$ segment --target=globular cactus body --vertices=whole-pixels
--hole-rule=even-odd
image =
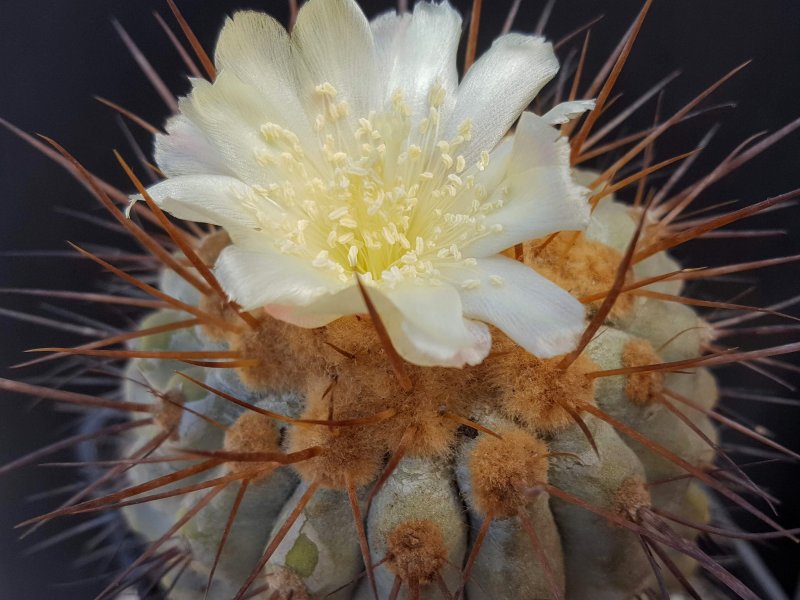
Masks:
[[[580,359],[561,371],[554,360],[538,360],[497,332],[493,351],[483,364],[465,369],[412,368],[413,391],[400,388],[367,318],[341,320],[323,330],[304,330],[265,318],[256,334],[222,336],[197,326],[193,332],[152,336],[136,342],[136,349],[187,350],[242,348],[255,362],[238,370],[195,367],[148,359],[130,361],[129,378],[150,385],[126,384],[127,400],[161,402],[166,395],[185,408],[171,424],[179,446],[207,452],[269,450],[263,439],[231,439],[234,427],[244,436],[263,436],[261,427],[242,427],[242,420],[263,419],[263,426],[276,428],[274,451],[298,452],[315,446],[320,453],[287,466],[271,466],[255,479],[236,479],[178,534],[192,551],[191,577],[178,580],[174,597],[190,597],[215,567],[210,597],[222,599],[241,587],[269,544],[275,547],[254,585],[297,598],[371,598],[373,580],[380,597],[439,598],[443,588],[470,598],[544,598],[556,592],[571,600],[629,598],[653,586],[653,575],[637,534],[546,490],[550,485],[599,511],[626,517],[650,505],[701,523],[708,519],[704,492],[653,444],[701,469],[713,462],[714,429],[702,412],[689,412],[686,424],[660,402],[666,389],[710,409],[718,399],[715,380],[705,368],[686,373],[643,372],[593,378],[592,373],[698,357],[707,326],[690,308],[654,299],[630,298],[610,317]],[[566,250],[571,272],[558,281],[567,289],[588,293],[605,290],[635,229],[635,214],[619,203],[609,201],[594,216],[586,237]],[[198,500],[195,491],[182,501],[171,498],[125,508],[128,523],[146,539],[153,540]],[[141,464],[129,471],[132,484],[176,471],[188,462]],[[653,443],[641,444],[590,413],[573,419],[589,403]],[[662,253],[649,260],[646,277],[673,270],[676,263]],[[601,249],[611,268],[594,270],[594,280],[585,281],[597,253],[583,253],[585,243]],[[215,478],[255,465],[229,459],[212,472]],[[173,278],[161,282],[173,295],[201,302]],[[142,327],[187,317],[172,310],[147,317]],[[242,482],[247,481],[219,558],[217,552]],[[139,429],[127,445],[131,450],[153,436],[153,430]],[[368,544],[373,577],[365,577],[361,543]],[[353,501],[363,519],[363,541],[354,520]],[[247,409],[247,405],[283,416],[283,422]],[[690,577],[695,564],[674,557]],[[203,389],[175,370],[205,384]]]

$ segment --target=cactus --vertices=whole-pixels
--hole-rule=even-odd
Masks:
[[[380,596],[438,598],[443,587],[453,593],[462,588],[462,564],[467,598],[627,598],[653,587],[655,580],[636,533],[597,516],[607,512],[640,523],[640,513],[654,507],[704,523],[709,516],[704,492],[689,479],[669,480],[686,472],[657,451],[662,449],[703,470],[714,462],[714,447],[697,436],[695,427],[715,441],[717,433],[703,412],[689,412],[686,424],[665,406],[665,388],[709,410],[717,401],[716,381],[704,367],[690,373],[634,372],[640,366],[698,358],[710,327],[686,306],[649,298],[632,298],[610,317],[582,356],[564,368],[561,357],[539,360],[496,330],[491,354],[479,365],[460,370],[431,367],[406,367],[414,389],[403,389],[369,317],[339,319],[323,329],[303,329],[263,316],[255,329],[221,334],[202,327],[140,338],[130,349],[168,352],[234,348],[253,362],[237,369],[186,368],[160,359],[135,358],[127,366],[134,383],[145,375],[149,388],[131,383],[125,400],[157,403],[153,413],[165,415],[156,426],[175,432],[175,443],[190,453],[227,460],[205,476],[219,479],[222,492],[177,534],[192,550],[191,577],[182,578],[173,589],[174,596],[191,598],[216,564],[210,598],[226,598],[241,587],[268,548],[264,571],[253,584],[296,597],[370,598],[372,580]],[[636,225],[634,213],[611,199],[582,237],[565,250],[570,269],[558,283],[586,294],[609,289]],[[153,542],[201,496],[198,490],[181,501],[173,498],[125,507],[124,513],[133,530]],[[632,271],[638,279],[671,272],[675,263],[663,253]],[[583,411],[590,406],[645,435],[649,443],[628,439],[610,423]],[[559,247],[537,256],[538,239],[525,245],[526,264],[544,271]],[[142,321],[142,328],[186,319],[189,314],[163,310]],[[133,467],[132,483],[165,474],[163,463]],[[175,298],[192,297],[191,287],[174,277],[161,288]],[[129,447],[139,447],[156,433],[141,427],[130,434]],[[164,514],[156,531],[141,527],[153,510]],[[687,578],[696,564],[675,560]],[[235,523],[224,541],[222,536],[231,513]],[[187,462],[170,463],[167,472],[178,472]],[[176,405],[184,408],[176,422],[169,417]],[[660,314],[655,326],[639,315]],[[268,461],[282,452],[287,465]],[[361,577],[366,559],[373,577]],[[601,376],[621,368],[629,374]],[[598,513],[587,512],[580,503],[590,504]],[[153,454],[171,456],[172,447]]]
[[[52,352],[123,359],[120,409],[130,411],[131,425],[118,434],[116,490],[95,498],[79,497],[44,518],[116,507],[146,549],[100,593],[111,598],[154,556],[167,556],[153,576],[171,599],[379,599],[418,598],[615,600],[691,591],[701,568],[745,599],[756,596],[694,543],[710,521],[708,493],[718,492],[779,531],[779,525],[710,473],[718,457],[717,383],[709,367],[795,351],[795,347],[724,353],[714,346],[718,332],[692,308],[708,304],[682,296],[688,272],[667,252],[678,244],[790,199],[790,194],[673,231],[665,217],[664,198],[626,205],[615,194],[658,169],[646,167],[620,184],[616,174],[624,162],[603,173],[579,169],[581,150],[614,81],[593,100],[571,100],[539,116],[524,111],[515,129],[500,140],[540,88],[506,102],[520,105],[494,138],[465,118],[451,127],[444,115],[459,114],[461,96],[481,105],[471,80],[448,82],[456,63],[443,68],[419,97],[390,94],[385,113],[356,114],[359,129],[340,133],[363,98],[346,94],[347,78],[334,69],[312,87],[317,119],[280,122],[258,123],[258,136],[236,129],[250,116],[247,70],[264,68],[283,85],[264,93],[291,99],[280,62],[306,53],[294,76],[317,72],[326,59],[312,54],[313,38],[340,35],[338,18],[355,26],[345,34],[377,36],[396,19],[412,33],[394,44],[438,42],[415,37],[428,18],[449,31],[456,51],[461,18],[447,5],[421,3],[411,17],[381,17],[369,25],[351,0],[310,0],[291,39],[266,17],[237,17],[224,28],[216,57],[219,74],[214,84],[199,80],[156,141],[156,159],[166,179],[147,189],[121,156],[119,160],[137,191],[129,208],[160,226],[172,242],[167,249],[114,205],[103,186],[62,147],[53,145],[109,210],[161,263],[154,286],[81,249],[85,255],[160,302],[130,333],[76,348],[49,348]],[[514,72],[531,67],[516,52],[537,57],[528,75],[546,82],[556,73],[551,48],[539,39],[513,34],[495,45],[513,45]],[[258,162],[275,181],[255,184],[238,147],[207,149],[234,134],[253,142]],[[354,216],[354,200],[372,199],[374,181],[396,166],[398,171],[383,193],[400,216],[384,217],[381,200]],[[273,40],[274,63],[239,63],[254,32]],[[306,218],[287,225],[272,210],[297,207],[293,176],[307,184]],[[80,404],[88,398],[9,381],[2,387]],[[304,271],[306,258],[337,281],[326,289]],[[334,167],[331,182],[308,176],[317,159]],[[306,148],[290,125],[319,134],[319,148]],[[545,226],[529,224],[519,205],[529,197]],[[481,74],[500,68],[497,53],[471,67]],[[440,162],[418,173],[408,165],[416,156]],[[421,216],[414,212],[425,199],[445,207]],[[424,292],[435,297],[408,310],[407,298]],[[382,232],[391,250],[372,253],[377,232]],[[266,250],[256,235],[283,236]],[[649,3],[627,38],[632,45]],[[423,222],[411,242],[409,219]],[[268,258],[277,265],[264,276],[259,268]],[[314,228],[336,222],[327,238]],[[470,278],[440,275],[469,268]],[[213,227],[177,224],[167,215]],[[227,124],[225,110],[243,110]],[[525,294],[508,297],[523,280]]]

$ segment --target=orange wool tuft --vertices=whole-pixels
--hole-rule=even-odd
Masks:
[[[503,439],[483,435],[469,453],[468,464],[472,487],[472,497],[477,509],[482,513],[500,517],[510,517],[516,515],[530,500],[525,491],[530,488],[547,481],[548,462],[547,457],[547,446],[544,442],[517,428],[508,427],[498,430]]]
[[[311,597],[302,580],[299,576],[290,569],[271,567],[265,577],[268,589],[264,591],[263,598],[271,600],[311,600]]]
[[[172,431],[172,436],[173,441],[178,440],[178,429],[183,413],[183,406],[185,399],[183,393],[177,390],[170,390],[166,392],[158,394],[156,398],[156,409],[154,412],[154,421],[165,431]]]
[[[306,481],[318,481],[324,488],[346,489],[349,483],[359,487],[368,483],[377,475],[388,449],[380,432],[382,428],[371,425],[340,427],[328,427],[320,424],[292,428],[289,433],[289,450],[293,452],[319,446],[323,451],[317,456],[293,466]],[[339,394],[339,383],[331,387],[331,382],[320,379],[313,382],[308,391],[306,401],[307,407],[303,415],[304,419],[322,420],[333,419],[348,419],[372,416],[376,411],[371,408],[372,403],[366,402],[359,406],[357,396]]]
[[[405,582],[416,582],[420,584],[427,584],[435,580],[446,563],[448,554],[447,547],[440,527],[435,523],[429,520],[410,520],[396,526],[386,537],[387,544],[386,565],[395,575]]]
[[[534,240],[524,244],[524,262],[533,268],[540,274],[579,298],[608,291],[613,285],[622,257],[621,253],[610,247],[581,235],[562,234],[546,240]],[[627,294],[621,294],[611,311],[611,319],[618,319],[629,313],[633,309],[634,298]],[[597,308],[602,300],[589,304],[590,310]]]
[[[245,357],[257,361],[255,365],[239,368],[238,373],[242,381],[248,386],[254,389],[267,389],[283,391],[296,390],[299,382],[305,381],[309,368],[315,366],[306,362],[309,356],[313,355],[316,347],[312,330],[292,326],[266,315],[260,318],[258,328],[253,330],[249,329],[228,337],[230,348]],[[298,355],[294,349],[304,346],[308,347],[308,352]]]
[[[614,508],[617,513],[627,518],[637,520],[638,511],[643,508],[647,508],[651,506],[651,498],[645,481],[640,478],[632,475],[624,480],[617,491],[614,496],[613,503]]]
[[[201,295],[198,306],[201,310],[226,322],[238,326],[240,322],[235,317],[235,311],[228,302],[217,294],[214,293],[206,295]],[[203,323],[202,327],[205,334],[210,340],[217,342],[227,341],[231,334],[231,330],[220,326],[214,323]]]
[[[215,264],[217,259],[224,248],[231,244],[231,239],[225,230],[218,230],[203,237],[196,249],[196,253],[206,265],[211,266]]]
[[[574,413],[579,412],[582,405],[593,402],[596,383],[585,375],[598,368],[588,357],[581,355],[566,370],[559,367],[561,357],[543,360],[526,353],[512,344],[507,344],[511,351],[494,359],[490,356],[490,367],[494,384],[502,410],[510,417],[519,421],[529,428],[542,433],[551,433],[573,425],[574,421],[569,409]]]
[[[226,430],[223,449],[228,452],[245,453],[280,453],[279,432],[270,417],[254,412],[245,412]],[[248,462],[228,462],[227,466],[230,472],[237,473],[259,469],[258,479],[264,478],[272,472],[278,465],[273,462]]]
[[[635,373],[628,375],[625,391],[630,400],[637,404],[645,404],[658,401],[664,391],[664,372],[647,372]],[[623,367],[627,368],[655,364],[663,362],[648,341],[641,339],[632,339],[625,344],[621,358]]]

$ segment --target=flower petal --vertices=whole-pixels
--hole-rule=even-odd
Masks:
[[[260,250],[245,250],[236,245],[232,245],[225,248],[220,255],[214,268],[214,272],[224,290],[228,293],[229,297],[248,310],[273,304],[280,304],[306,306],[323,296],[338,291],[339,283],[327,272],[313,267],[308,261],[264,248]]]
[[[463,122],[469,120],[472,124],[472,140],[463,152],[468,165],[475,162],[482,151],[490,151],[506,133],[514,122],[547,82],[551,80],[558,70],[558,62],[551,44],[537,37],[511,33],[499,37],[491,47],[470,69],[459,86],[457,104],[448,122],[445,139],[454,137]]]
[[[259,226],[252,216],[252,212],[245,210],[242,205],[243,201],[254,196],[252,188],[233,177],[218,175],[186,175],[167,179],[150,187],[147,192],[161,208],[177,218],[222,226],[226,228],[254,230]]]
[[[563,102],[557,105],[550,110],[542,117],[547,124],[552,125],[557,125],[564,124],[588,111],[593,110],[596,104],[595,100],[576,100],[572,101]]]
[[[166,134],[157,133],[155,137],[154,152],[156,163],[161,171],[168,177],[199,174],[214,174],[233,175],[223,157],[216,149],[202,130],[189,120],[186,116],[180,114],[169,119],[166,125]]]
[[[440,83],[445,91],[445,104],[442,110],[447,115],[455,103],[455,93],[458,85],[457,54],[462,28],[461,15],[446,2],[439,4],[420,2],[415,5],[413,14],[406,13],[399,15],[393,11],[380,16],[371,22],[377,55],[378,68],[386,77],[386,106],[398,89],[411,109],[412,118],[417,121],[429,114],[429,92],[435,83]]]
[[[509,258],[500,256],[477,260],[477,266],[473,269],[447,267],[441,271],[454,285],[460,285],[461,298],[465,316],[495,325],[521,346],[538,357],[547,358],[563,354],[573,349],[584,327],[584,308],[581,303],[569,294],[525,265]],[[461,286],[466,280],[478,281],[479,285]]]
[[[275,121],[288,128],[303,139],[315,140],[308,120],[298,95],[298,82],[291,50],[289,35],[280,23],[266,14],[250,11],[241,11],[226,20],[215,49],[215,62],[219,70],[233,75],[241,82],[257,90],[261,99],[275,116]]]
[[[463,318],[459,292],[450,285],[420,285],[408,282],[399,284],[392,288],[368,286],[367,291],[398,354],[410,363],[422,366],[461,367],[480,363],[489,353],[491,346],[491,336],[486,325]],[[358,286],[352,285],[336,293],[322,295],[311,303],[303,306],[266,306],[267,310],[272,316],[301,327],[316,327],[324,325],[341,316],[368,313]]]
[[[503,206],[486,216],[486,227],[500,226],[502,230],[479,239],[464,249],[465,256],[479,257],[493,255],[516,244],[543,236],[556,231],[585,229],[589,221],[590,209],[587,201],[588,191],[573,180],[569,159],[570,151],[568,141],[554,128],[546,124],[543,119],[526,111],[522,116],[513,139],[514,144],[505,177],[493,194],[498,199],[503,199]]]
[[[354,0],[309,0],[301,9],[291,35],[292,52],[300,84],[300,96],[305,100],[310,116],[319,113],[322,105],[315,96],[315,87],[328,82],[337,92],[336,102],[347,101],[349,105],[349,114],[356,118],[363,117],[378,106],[383,96],[383,80],[376,66],[376,52],[368,21]]]
[[[418,285],[407,283],[390,288],[370,288],[371,296],[396,350],[406,360],[419,366],[442,366],[459,367],[478,364],[488,355],[491,345],[491,337],[485,325],[463,319],[461,302],[458,291],[450,285]]]
[[[282,108],[271,105],[268,97],[263,95],[255,88],[240,81],[232,71],[221,71],[213,84],[203,81],[194,80],[192,94],[180,101],[180,111],[202,130],[236,176],[246,183],[267,186],[276,181],[285,180],[290,172],[281,162],[281,155],[293,149],[294,144],[281,140],[269,141],[262,131],[262,127],[271,123],[286,128],[291,124],[283,118]],[[308,143],[311,133],[306,133],[308,137],[300,141],[308,165],[317,165],[313,153],[318,143]]]

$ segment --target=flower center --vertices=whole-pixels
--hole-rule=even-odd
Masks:
[[[313,122],[319,145],[303,148],[297,134],[271,122],[260,127],[267,149],[255,152],[258,162],[284,178],[265,188],[254,186],[254,194],[242,202],[256,217],[261,228],[281,252],[306,257],[316,268],[332,270],[344,282],[352,282],[354,272],[368,281],[389,283],[405,278],[438,278],[437,264],[441,262],[475,264],[472,259],[462,257],[462,251],[471,241],[503,230],[500,225],[485,225],[486,216],[504,204],[506,190],[488,190],[481,182],[481,174],[489,164],[489,152],[483,151],[475,164],[469,166],[461,153],[471,136],[471,122],[463,121],[452,139],[442,138],[442,110],[447,96],[439,82],[428,91],[428,115],[414,123],[410,108],[399,91],[393,95],[391,109],[353,120],[347,102],[339,100],[336,89],[327,82],[316,87],[315,98],[320,110]]]

